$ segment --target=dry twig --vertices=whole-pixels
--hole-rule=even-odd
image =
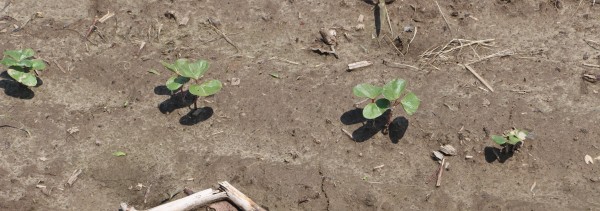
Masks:
[[[300,65],[300,63],[286,59],[278,57],[272,57],[267,60],[276,60],[284,62],[291,64],[298,65]]]
[[[62,71],[60,72],[67,73],[65,71],[56,60],[53,60],[53,63],[55,63],[59,69],[60,70]]]
[[[459,64],[468,70],[478,79],[492,92],[494,92],[494,91],[490,84],[483,78],[471,67],[467,64]]]
[[[383,60],[383,64],[386,66],[396,68],[412,68],[418,70],[419,70],[419,68],[411,65],[399,63],[391,62],[387,60]]]
[[[585,63],[582,65],[589,67],[600,68],[600,65],[591,64]]]
[[[452,35],[452,31],[450,26],[442,10],[437,1],[435,1],[436,4],[440,13],[442,16],[448,28],[448,31],[449,29],[451,35]]]
[[[23,132],[27,133],[28,137],[31,137],[31,133],[26,129],[22,127],[20,128],[14,126],[8,125],[0,125],[0,128],[7,127],[7,128],[11,128],[23,131]]]
[[[344,132],[350,139],[354,140],[354,139],[351,133],[346,130],[342,128],[342,130],[341,128],[342,132]]]
[[[215,26],[215,24],[211,23],[213,22],[209,20],[210,23],[208,25],[216,32],[220,34],[222,38],[223,38],[231,45],[236,48],[237,52],[240,52],[240,48],[223,32]]]
[[[78,169],[73,172],[73,173],[69,178],[67,182],[68,185],[71,186],[73,185],[76,180],[77,180],[79,175],[83,172],[82,171],[81,169]]]
[[[349,64],[348,65],[348,71],[352,71],[352,70],[360,68],[369,66],[373,64],[372,62],[368,61],[360,61],[358,62],[353,63]]]
[[[514,51],[510,50],[505,50],[483,57],[471,62],[465,64],[469,65],[483,61],[489,59],[496,57],[501,57],[510,56],[515,54]]]
[[[421,57],[435,59],[439,57],[441,57],[448,53],[467,47],[475,45],[479,45],[491,47],[495,44],[492,42],[496,39],[475,40],[457,39],[453,39],[445,45],[440,47],[434,47],[430,50],[426,51],[422,54],[421,53]]]
[[[444,168],[445,160],[445,158],[442,158],[439,168],[437,176],[436,188],[437,187],[441,186],[441,179]]]
[[[417,34],[417,26],[415,26],[415,30],[414,31],[413,36],[409,41],[407,45],[407,49],[405,54],[408,54],[410,48],[410,44],[412,43],[415,38]]]

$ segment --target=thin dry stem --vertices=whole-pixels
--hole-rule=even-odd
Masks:
[[[453,34],[450,26],[442,10],[437,1],[435,1],[436,4],[440,13],[442,16],[448,28],[448,31],[449,29],[451,35]]]

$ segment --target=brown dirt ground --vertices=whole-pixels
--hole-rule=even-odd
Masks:
[[[394,30],[406,44],[414,33],[401,30],[407,25],[416,26],[417,33],[406,55],[398,55],[387,39],[371,38],[375,30],[373,5],[357,0],[316,1],[232,0],[174,0],[166,1],[88,0],[18,1],[0,0],[0,8],[10,2],[0,13],[0,50],[34,48],[38,56],[50,62],[47,70],[42,73],[43,85],[29,91],[21,89],[8,79],[0,80],[0,124],[27,129],[31,134],[9,127],[0,127],[0,210],[115,210],[122,201],[141,209],[158,205],[168,194],[185,187],[201,190],[226,180],[269,210],[569,210],[598,209],[600,167],[584,163],[584,155],[600,156],[598,113],[600,109],[599,86],[582,80],[582,73],[600,71],[582,63],[600,64],[600,51],[587,44],[584,39],[600,41],[600,5],[592,6],[591,0],[561,0],[558,5],[551,0],[438,1],[450,28],[446,24],[434,1],[398,0],[388,7]],[[409,81],[408,88],[422,99],[420,110],[400,123],[409,124],[403,137],[391,139],[358,122],[347,122],[358,99],[352,96],[351,87],[364,82],[383,84],[390,78],[403,78]],[[227,81],[233,78],[241,78],[239,86],[226,85],[219,94],[199,101],[214,111],[211,117],[196,124],[186,125],[187,106],[164,115],[158,105],[169,99],[161,87],[170,75],[158,61],[172,61],[178,58],[207,59],[212,65],[206,77]],[[514,127],[532,130],[535,135],[519,153],[501,163],[485,156],[494,145],[489,136]],[[476,46],[463,48],[436,60],[421,58],[422,52],[449,42],[454,38],[474,40],[494,39],[495,47]],[[458,147],[459,155],[449,158],[450,169],[443,174],[442,186],[437,188],[432,177],[438,165],[429,154],[446,142]],[[308,48],[320,45],[318,30],[323,27],[337,28],[339,59],[311,52]],[[471,74],[457,64],[507,49],[516,53],[512,56],[492,58],[472,65],[496,90],[491,93]],[[209,18],[220,21],[220,28],[241,48],[239,52],[205,24]],[[87,39],[83,39],[95,16],[99,17],[112,10],[117,15],[99,26]],[[374,66],[351,72],[345,71],[347,64],[362,60],[374,61]],[[84,171],[71,188],[65,182],[76,168]],[[389,67],[382,60],[412,65],[420,69]],[[341,131],[342,127],[363,137],[360,141],[352,141]],[[140,183],[151,188],[145,204],[144,190],[129,189]],[[365,30],[355,31],[359,14],[365,15]],[[15,25],[22,26],[37,11],[42,16],[31,20],[20,30],[13,31]],[[41,183],[52,190],[48,196],[35,187]],[[113,157],[116,150],[127,152],[126,157]],[[177,23],[187,16],[190,22],[181,27]],[[76,126],[80,131],[70,135],[67,130]],[[164,15],[173,10],[177,21]],[[157,69],[161,75],[149,74],[150,69]],[[270,77],[271,73],[279,73],[280,79]],[[145,49],[138,50],[141,42],[146,42]],[[390,32],[385,24],[383,34]]]

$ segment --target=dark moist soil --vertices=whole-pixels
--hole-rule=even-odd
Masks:
[[[393,37],[386,20],[382,22],[379,38],[375,37],[375,9],[369,1],[341,0],[330,1],[216,0],[137,1],[97,0],[16,1],[0,0],[0,51],[27,48],[35,49],[37,57],[48,61],[48,69],[40,73],[44,85],[30,89],[19,86],[4,73],[0,83],[0,125],[8,125],[0,128],[0,210],[116,210],[122,201],[143,210],[157,205],[185,186],[197,191],[213,187],[220,181],[228,181],[259,204],[270,210],[583,210],[598,208],[600,168],[584,162],[584,155],[600,156],[599,138],[600,85],[582,80],[582,73],[598,74],[600,70],[583,64],[600,65],[600,48],[593,41],[600,42],[600,5],[592,6],[592,1],[533,1],[437,1],[398,0],[388,6]],[[390,135],[382,135],[379,120],[366,123],[352,105],[360,100],[352,95],[352,87],[360,83],[384,84],[392,78],[403,78],[423,102],[415,115],[407,116],[397,108]],[[200,115],[193,116],[188,105],[170,97],[163,84],[171,74],[159,64],[161,60],[171,62],[178,58],[207,59],[211,66],[204,79],[218,79],[224,82],[223,90],[212,97],[199,99]],[[489,135],[499,134],[512,127],[532,131],[533,135],[513,157],[494,155],[499,150]],[[429,156],[443,144],[452,144],[459,154],[448,158],[449,170],[443,172],[441,187],[435,187],[438,164]],[[315,47],[328,49],[320,39],[320,28],[336,29],[338,59],[331,55],[320,55],[310,50]],[[447,44],[454,39],[465,39],[460,42],[494,39],[489,45],[465,46],[444,54],[422,55]],[[495,89],[490,91],[468,71],[459,65],[506,50],[513,54],[490,58],[470,65]],[[95,17],[101,17],[109,11],[117,15],[100,24],[85,38]],[[347,64],[365,60],[373,62],[371,66],[347,73]],[[208,25],[212,19],[239,50]],[[77,168],[83,172],[71,187],[65,183]],[[397,51],[391,43],[398,35],[403,42]],[[364,30],[357,30],[359,15],[364,15]],[[342,129],[354,134],[355,142],[345,135]],[[111,155],[117,151],[127,152],[125,157]],[[240,85],[231,85],[235,77],[240,79]],[[47,186],[44,192],[37,185]]]

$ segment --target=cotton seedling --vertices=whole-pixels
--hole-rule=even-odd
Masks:
[[[529,133],[526,131],[513,128],[512,130],[508,131],[501,135],[492,135],[492,140],[499,145],[503,147],[501,152],[506,152],[511,153],[518,150],[524,143],[524,141],[528,136]]]
[[[186,59],[178,59],[172,64],[164,62],[161,62],[164,67],[174,73],[173,76],[168,79],[165,86],[174,93],[186,93],[186,86],[188,91],[193,95],[198,96],[194,101],[194,109],[197,109],[197,102],[199,97],[206,97],[215,94],[221,90],[223,84],[218,80],[211,80],[200,84],[199,80],[208,69],[209,65],[207,61],[203,60],[199,60],[195,62],[190,61]],[[194,82],[189,85],[185,85],[192,80]]]
[[[405,88],[407,83],[402,79],[394,79],[382,87],[378,87],[367,83],[360,84],[354,87],[353,90],[354,95],[358,97],[368,98],[367,101],[371,101],[363,108],[362,113],[366,119],[374,119],[384,114],[388,110],[390,110],[385,127],[383,131],[386,134],[392,119],[393,110],[396,106],[401,105],[404,111],[409,115],[414,114],[417,110],[421,101],[413,92],[409,92],[404,95]],[[379,97],[383,94],[383,98]]]
[[[33,59],[35,52],[31,49],[23,49],[21,50],[10,50],[4,51],[4,56],[0,63],[8,68],[7,72],[9,76],[18,82],[26,86],[32,87],[38,85],[37,74],[36,70],[43,70],[47,67],[43,60],[39,59]]]

